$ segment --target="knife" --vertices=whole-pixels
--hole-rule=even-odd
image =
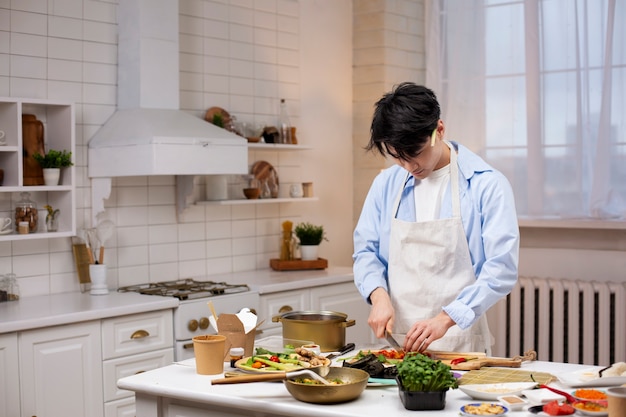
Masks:
[[[353,343],[348,343],[339,350],[338,353],[332,353],[326,356],[327,359],[331,359],[331,360],[335,358],[351,351],[355,349],[355,344]]]
[[[386,341],[390,344],[392,348],[398,352],[404,352],[404,349],[400,345],[394,338],[390,332],[386,331],[385,333],[385,337]]]

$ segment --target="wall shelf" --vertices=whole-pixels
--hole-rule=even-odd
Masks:
[[[280,151],[289,151],[310,150],[314,148],[312,146],[295,144],[297,145],[289,144],[279,144],[269,143],[271,144],[263,143],[248,143],[248,148],[252,150],[257,150]]]
[[[199,205],[252,205],[261,204],[284,203],[306,203],[315,201],[319,201],[317,197],[305,197],[301,198],[277,198],[255,199],[242,199],[230,200],[208,201],[197,201],[196,204]]]

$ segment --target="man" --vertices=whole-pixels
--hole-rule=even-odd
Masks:
[[[384,337],[386,331],[404,337],[403,347],[407,351],[441,350],[450,351],[490,351],[491,339],[484,313],[495,303],[510,292],[518,278],[519,232],[512,188],[506,178],[468,149],[457,143],[444,140],[445,126],[440,117],[440,107],[434,92],[425,87],[410,83],[403,83],[377,101],[371,127],[371,139],[366,149],[391,157],[396,165],[381,172],[375,179],[368,193],[354,235],[354,266],[355,284],[365,300],[373,305],[367,322],[378,338]]]

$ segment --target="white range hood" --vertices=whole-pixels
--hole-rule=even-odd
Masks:
[[[104,211],[103,200],[110,196],[112,177],[131,176],[174,175],[185,193],[193,189],[193,175],[228,174],[246,174],[248,168],[246,139],[205,121],[201,118],[179,109],[179,17],[178,0],[121,0],[117,6],[118,30],[118,71],[117,110],[89,141],[88,175],[92,179],[94,220],[98,213]],[[184,198],[179,190],[179,201]],[[183,179],[177,176],[192,176]]]

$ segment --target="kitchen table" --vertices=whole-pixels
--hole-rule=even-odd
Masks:
[[[118,387],[136,392],[136,417],[198,416],[203,415],[238,416],[356,417],[371,416],[400,416],[433,415],[445,417],[458,417],[460,406],[475,401],[458,389],[447,391],[445,410],[420,412],[406,410],[399,399],[397,386],[368,387],[356,401],[341,404],[323,405],[309,404],[295,400],[288,392],[282,382],[265,382],[224,385],[211,385],[211,379],[224,377],[223,375],[207,376],[196,374],[194,360],[189,360],[151,371],[123,378],[118,381]],[[524,363],[521,369],[545,372],[555,374],[573,372],[590,366],[535,361]],[[512,417],[530,415],[525,411],[517,411],[507,414]],[[556,382],[551,384],[560,389],[566,388]],[[227,362],[225,370],[230,369]]]

